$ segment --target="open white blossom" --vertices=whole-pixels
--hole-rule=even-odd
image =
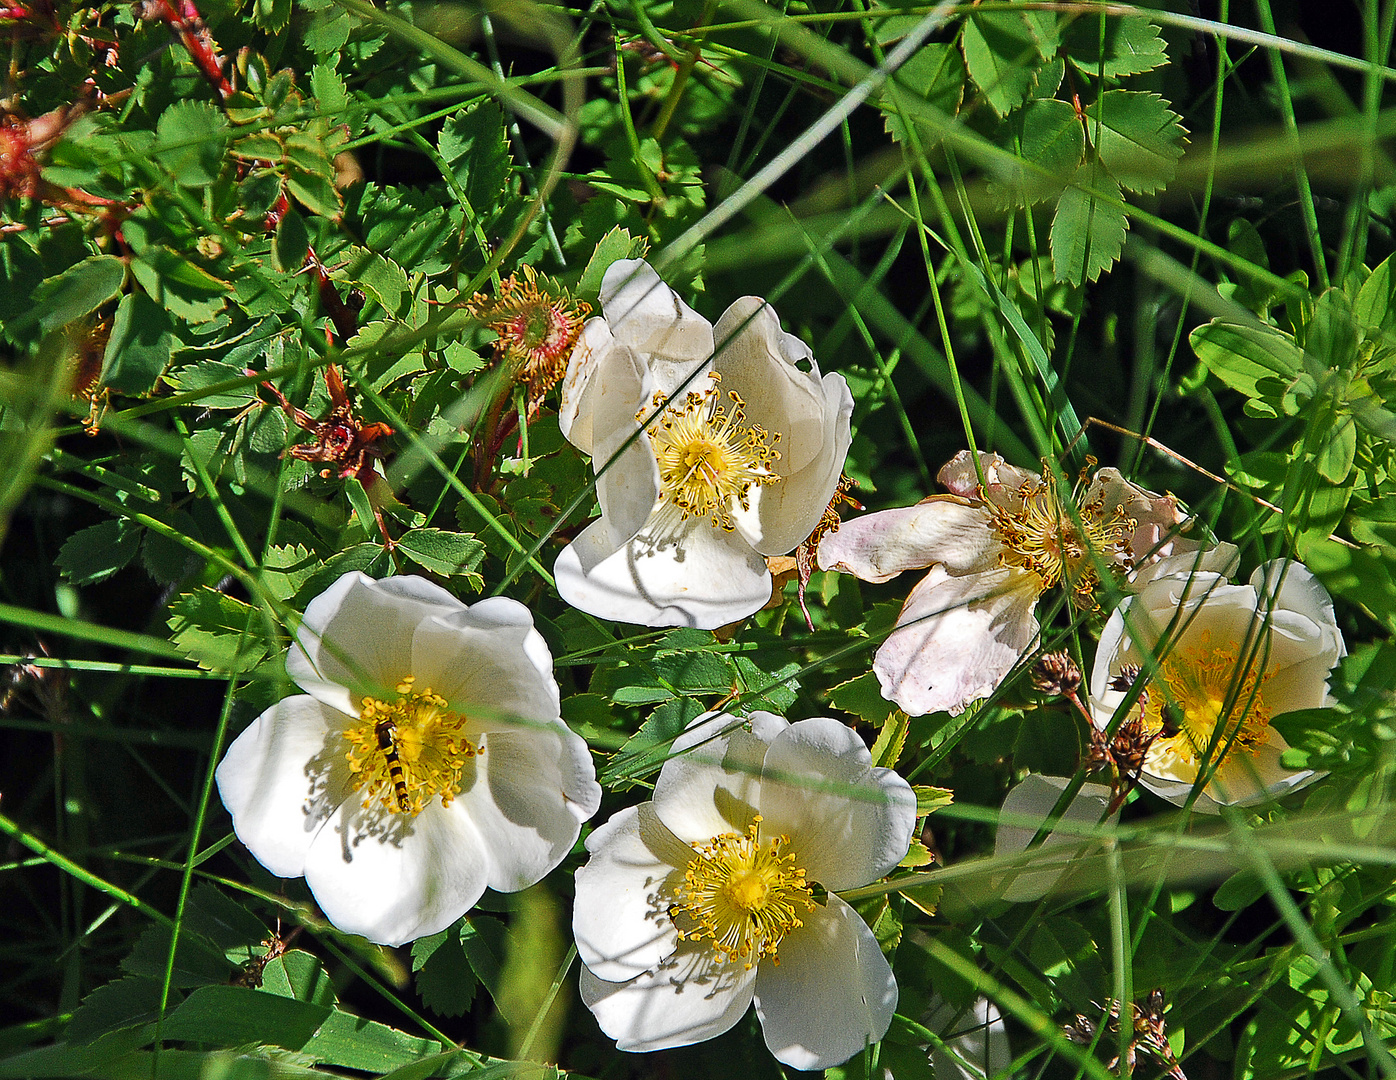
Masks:
[[[1096,725],[1104,730],[1137,678],[1147,680],[1135,704],[1153,738],[1146,753],[1140,783],[1179,806],[1187,800],[1204,769],[1211,773],[1194,806],[1213,813],[1222,805],[1255,803],[1297,788],[1317,778],[1312,770],[1286,770],[1279,761],[1288,744],[1269,722],[1277,715],[1331,704],[1326,678],[1346,652],[1328,593],[1305,566],[1278,559],[1258,567],[1247,585],[1230,584],[1220,573],[1178,573],[1153,579],[1112,613],[1102,633],[1090,681],[1091,708]],[[1152,679],[1143,674],[1153,659],[1158,665]]]
[[[653,801],[623,810],[588,838],[589,862],[576,873],[575,936],[582,961],[580,995],[621,1050],[650,1051],[704,1041],[733,1027],[754,1001],[767,1045],[778,1060],[801,1070],[838,1065],[886,1033],[898,999],[896,980],[869,927],[836,892],[869,884],[895,867],[908,849],[916,815],[914,793],[892,770],[872,767],[869,751],[854,731],[830,718],[814,718],[791,724],[769,713],[755,712],[746,723],[725,714],[702,716],[678,739],[656,782]]]
[[[981,488],[970,454],[962,451],[941,470],[938,478],[953,494],[931,496],[913,506],[878,512],[845,522],[819,542],[817,566],[849,573],[869,582],[882,583],[909,569],[930,569],[908,596],[894,629],[878,650],[873,665],[884,696],[913,716],[943,710],[955,713],[994,690],[1038,636],[1035,604],[1045,590],[1062,583],[1078,603],[1089,604],[1099,581],[1099,564],[1139,581],[1175,567],[1224,570],[1234,562],[1235,548],[1225,544],[1202,552],[1198,543],[1179,536],[1187,522],[1174,497],[1152,493],[1124,479],[1116,469],[1104,468],[1075,487],[1072,509],[1065,507],[1051,478],[1010,465],[996,454],[980,454],[987,487]]]
[[[327,918],[342,930],[394,945],[444,929],[474,904],[487,886],[504,892],[520,890],[540,880],[564,858],[601,799],[588,748],[561,720],[551,657],[525,606],[500,596],[467,606],[423,577],[403,576],[376,581],[360,573],[347,573],[309,603],[287,660],[288,674],[306,693],[284,699],[262,714],[232,743],[215,775],[238,837],[268,870],[281,877],[303,876]]]
[[[821,375],[807,345],[781,329],[776,314],[761,298],[745,297],[732,304],[714,328],[685,304],[643,260],[621,260],[607,269],[601,292],[602,316],[588,321],[568,363],[559,418],[562,433],[594,461],[601,514],[561,553],[554,568],[558,592],[571,604],[595,615],[633,623],[714,628],[750,615],[770,600],[772,583],[764,556],[791,552],[818,524],[838,484],[850,439],[852,396],[841,374]],[[653,412],[667,400],[667,409],[641,429]]]

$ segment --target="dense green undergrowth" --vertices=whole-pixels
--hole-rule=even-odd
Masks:
[[[618,1051],[579,1000],[570,914],[582,843],[536,886],[485,898],[450,928],[392,950],[335,929],[300,879],[272,877],[234,837],[212,777],[221,756],[255,717],[292,692],[285,656],[306,605],[346,573],[425,576],[468,604],[499,594],[525,603],[554,658],[562,720],[589,745],[605,798],[587,830],[648,797],[675,738],[706,710],[841,719],[916,788],[917,839],[890,879],[846,891],[895,971],[901,997],[887,1035],[829,1075],[910,1080],[964,1070],[983,997],[1001,1014],[989,1076],[1396,1076],[1396,879],[1391,852],[1396,670],[1396,295],[1391,45],[1396,3],[909,3],[902,0],[601,0],[589,6],[269,0],[88,5],[38,0],[0,8],[10,58],[0,116],[0,602],[4,756],[0,756],[1,1076],[358,1076],[778,1076],[753,1014],[714,1041],[639,1057]],[[557,593],[553,562],[597,513],[596,471],[559,425],[564,348],[539,333],[601,313],[606,269],[640,257],[710,322],[741,295],[760,295],[852,392],[851,495],[873,512],[944,492],[935,475],[961,449],[992,451],[1066,489],[1097,461],[1188,508],[1194,537],[1237,545],[1242,581],[1267,559],[1300,559],[1332,598],[1346,649],[1324,705],[1279,716],[1286,770],[1325,774],[1301,790],[1209,816],[1123,782],[1121,819],[1065,824],[1049,843],[1078,837],[1073,872],[1051,889],[1013,889],[1036,855],[992,854],[1004,796],[1029,773],[1095,783],[1088,719],[1029,677],[1039,653],[1065,649],[1088,673],[1102,629],[1132,586],[1109,573],[1088,603],[1054,587],[1037,602],[1042,635],[990,694],[961,711],[908,715],[882,696],[870,666],[918,575],[875,584],[781,560],[770,605],[718,631],[616,623],[567,605]]]

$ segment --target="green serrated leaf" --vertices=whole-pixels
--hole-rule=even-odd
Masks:
[[[205,323],[223,309],[230,285],[199,268],[187,259],[162,245],[152,245],[131,262],[132,274],[151,299],[179,318],[191,323]]]
[[[75,585],[88,585],[103,581],[130,563],[139,550],[141,530],[126,519],[120,518],[102,522],[80,530],[69,537],[59,550],[56,563],[65,578]]]
[[[897,88],[915,95],[949,117],[955,116],[962,103],[967,72],[960,52],[949,42],[936,42],[922,46],[897,72],[895,78]],[[903,116],[890,96],[884,102],[884,125],[889,135],[896,141],[903,141],[906,136]],[[918,126],[924,148],[935,144],[939,133],[924,123]]]
[[[463,1015],[469,1008],[475,996],[477,981],[458,934],[453,929],[414,941],[412,948],[413,967],[417,992],[429,1009],[440,1015],[450,1017]]]
[[[262,615],[257,609],[211,588],[204,587],[180,597],[171,604],[172,617],[168,620],[174,644],[204,669],[223,672],[242,672],[252,670],[267,654]]]
[[[1062,192],[1066,179],[1074,175],[1085,154],[1085,132],[1074,107],[1069,103],[1050,98],[1028,102],[1020,112],[1021,133],[1021,159],[1023,163],[1007,181],[994,183],[990,188],[1003,205],[1033,204],[1057,196]]]
[[[304,584],[323,564],[319,556],[301,544],[290,545],[274,546],[267,551],[263,562],[262,579],[271,594],[278,600],[290,600]]]
[[[471,534],[450,532],[434,528],[408,530],[398,541],[397,547],[400,553],[432,572],[447,577],[464,577],[476,588],[482,587],[483,582],[477,571],[485,553],[485,546]]]
[[[285,274],[300,270],[304,266],[310,243],[310,236],[304,219],[293,207],[288,206],[277,224],[272,249],[273,267]]]
[[[475,977],[493,998],[500,990],[501,978],[507,951],[507,934],[505,926],[497,919],[480,914],[468,915],[461,924],[459,940]]]
[[[292,1049],[303,1048],[333,1011],[328,1008],[240,986],[204,986],[195,990],[163,1023],[162,1034],[164,1038],[216,1045],[267,1044]]]
[[[442,128],[438,141],[438,151],[467,198],[475,215],[486,215],[495,207],[506,182],[511,165],[501,109],[491,99],[484,100],[448,118]]]
[[[876,767],[895,768],[905,743],[909,727],[909,716],[899,709],[894,711],[884,724],[871,750],[873,762]]]
[[[952,803],[954,795],[951,789],[922,785],[913,785],[913,791],[917,799],[916,812],[918,817],[924,816]]]
[[[301,168],[288,166],[286,174],[286,187],[290,194],[312,213],[325,218],[336,219],[341,215],[343,208],[342,196],[334,185],[332,175],[305,170]]]
[[[633,237],[625,228],[617,226],[608,231],[597,244],[576,288],[577,296],[593,301],[597,298],[605,272],[613,263],[622,259],[642,257],[647,246],[645,239]]]
[[[1134,192],[1150,194],[1162,189],[1176,172],[1176,163],[1183,153],[1186,135],[1179,116],[1169,108],[1169,102],[1158,94],[1123,90],[1110,90],[1103,93],[1086,111],[1086,125],[1090,143],[1099,154],[1100,163],[1120,186]]]
[[[1050,231],[1050,245],[1054,277],[1073,285],[1095,280],[1116,262],[1123,247],[1128,221],[1123,210],[1101,203],[1079,187],[1068,187],[1059,200]],[[1111,177],[1100,175],[1086,165],[1077,176],[1103,193],[1122,198],[1119,186]]]
[[[158,1014],[161,996],[161,983],[153,979],[133,976],[127,976],[98,987],[85,997],[66,1028],[65,1035],[68,1043],[86,1044],[123,1027],[153,1021]]]
[[[125,282],[126,270],[124,262],[115,256],[99,255],[84,259],[55,276],[44,280],[33,293],[32,303],[27,310],[10,321],[11,331],[26,331],[36,326],[40,333],[44,334],[82,318],[117,296]]]
[[[101,385],[119,393],[138,396],[150,393],[168,365],[175,340],[173,323],[165,309],[141,292],[132,292],[123,297],[118,308],[104,354],[100,380]]]
[[[875,674],[870,671],[833,687],[829,692],[829,701],[837,708],[876,726],[881,726],[898,710],[896,705],[882,696],[880,685]]]
[[[331,275],[333,281],[350,283],[363,289],[392,317],[402,316],[404,302],[410,298],[407,275],[402,267],[374,251],[352,245],[341,253],[340,263]]]
[[[322,113],[337,121],[342,119],[341,114],[347,110],[351,100],[343,80],[331,65],[320,63],[312,68],[310,81],[312,93]]]
[[[154,157],[184,186],[195,188],[206,187],[218,179],[229,133],[228,119],[211,101],[185,100],[174,103],[161,114],[156,126],[157,144]],[[285,4],[289,16],[289,0],[276,0]]]
[[[1003,116],[1022,104],[1032,89],[1042,59],[1038,29],[1023,14],[1015,12],[974,13],[965,21],[961,45],[968,74],[997,114]]]
[[[1063,38],[1067,58],[1086,78],[1096,78],[1102,72],[1107,80],[1145,73],[1167,63],[1166,43],[1157,27],[1144,16],[1119,16],[1112,13],[1098,18],[1080,18],[1070,25]]]
[[[290,950],[267,963],[262,969],[261,989],[265,992],[333,1008],[336,1003],[333,983],[316,956],[300,950]]]
[[[255,0],[252,12],[254,24],[263,30],[272,33],[278,33],[285,29],[290,20],[292,9],[291,0]]]

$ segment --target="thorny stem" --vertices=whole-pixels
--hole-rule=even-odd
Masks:
[[[179,39],[200,71],[223,100],[233,93],[233,88],[223,72],[223,60],[217,53],[215,44],[193,0],[176,0],[178,8],[169,0],[153,0],[150,10],[167,24]]]

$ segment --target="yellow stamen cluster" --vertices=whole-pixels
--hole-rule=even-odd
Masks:
[[[1120,504],[1108,505],[1102,493],[1084,500],[1088,474],[1084,472],[1071,492],[1075,513],[1061,502],[1056,483],[1049,475],[1025,482],[1016,494],[1019,506],[1005,506],[989,500],[991,524],[1002,544],[998,565],[1032,571],[1042,579],[1044,589],[1063,581],[1070,589],[1077,606],[1094,607],[1093,593],[1100,583],[1096,559],[1112,561],[1128,570],[1129,559],[1128,544],[1138,523],[1126,515]]]
[[[1171,758],[1197,768],[1204,760],[1216,761],[1219,767],[1237,753],[1252,754],[1267,742],[1272,711],[1264,692],[1273,672],[1260,674],[1255,661],[1244,663],[1240,657],[1240,646],[1235,642],[1218,647],[1212,644],[1210,631],[1204,631],[1195,645],[1176,649],[1164,659],[1141,701],[1145,722],[1151,734],[1157,733],[1149,752],[1150,762]]]
[[[526,384],[529,403],[534,405],[561,379],[590,307],[584,302],[574,300],[549,278],[538,275],[531,266],[524,266],[520,274],[505,279],[496,298],[477,293],[466,305],[468,310],[498,335],[496,356],[516,367],[516,381]]]
[[[729,532],[736,528],[732,516],[733,504],[747,510],[751,487],[774,484],[782,478],[769,467],[781,456],[774,445],[780,441],[780,432],[770,436],[762,426],[746,424],[744,401],[734,392],[729,392],[730,408],[721,404],[720,376],[712,372],[711,384],[705,392],[689,392],[681,401],[675,399],[647,431],[659,467],[663,508],[683,521],[691,516],[708,518],[713,526]],[[643,423],[648,410],[641,410],[636,420]],[[662,405],[664,398],[657,394],[653,405]]]
[[[364,809],[371,809],[375,802],[387,811],[417,816],[437,795],[446,807],[461,790],[461,781],[466,762],[480,751],[464,734],[467,719],[448,709],[448,701],[428,687],[416,691],[413,676],[407,676],[394,688],[399,696],[394,703],[364,696],[358,721],[343,733],[349,745],[346,755],[352,775],[352,790],[364,792]]]
[[[738,960],[749,970],[767,955],[778,964],[777,947],[786,934],[803,925],[797,912],[814,910],[813,895],[794,854],[784,851],[790,838],[782,836],[763,842],[757,836],[760,819],[759,814],[745,835],[730,832],[693,845],[697,855],[686,867],[671,913],[691,919],[695,928],[679,931],[680,940],[709,941],[719,963]]]

